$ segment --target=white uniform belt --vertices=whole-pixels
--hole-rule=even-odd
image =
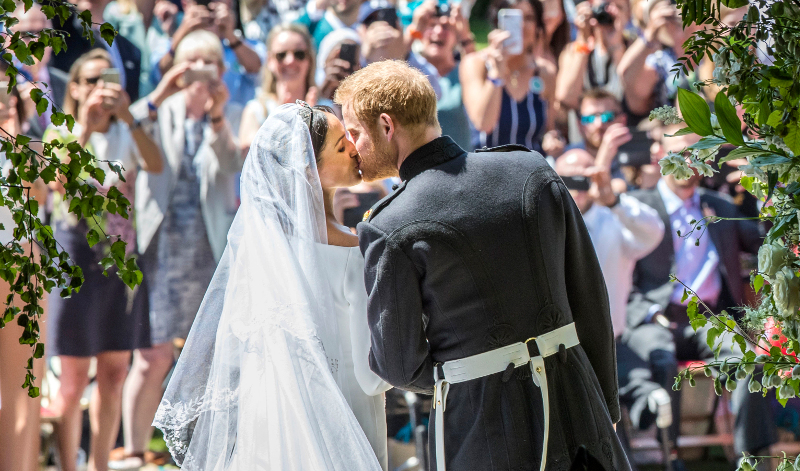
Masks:
[[[449,361],[440,365],[445,377],[440,377],[438,367],[434,369],[435,388],[434,392],[435,426],[435,436],[437,471],[445,471],[444,434],[444,414],[450,384],[460,383],[505,371],[512,363],[517,367],[529,364],[534,382],[541,390],[544,414],[544,433],[540,471],[545,470],[549,433],[549,398],[544,359],[558,352],[562,343],[566,349],[580,344],[574,322],[555,330],[533,338],[524,343],[520,342],[483,353],[457,360]],[[539,356],[530,357],[527,342],[535,341],[539,351]]]

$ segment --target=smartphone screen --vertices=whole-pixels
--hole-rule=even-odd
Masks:
[[[111,83],[120,84],[120,71],[115,68],[106,68],[101,71],[101,80],[106,84]]]
[[[504,47],[507,53],[514,55],[522,54],[523,50],[523,40],[522,36],[523,28],[523,15],[521,10],[517,9],[501,9],[498,13],[498,27],[501,29],[510,33],[510,37],[504,41]]]
[[[8,89],[9,81],[2,81],[0,84],[0,103],[8,107],[10,100],[10,94],[8,93]]]
[[[356,44],[348,43],[343,43],[340,47],[339,58],[350,63],[350,68],[351,72],[354,68],[356,63],[356,56],[357,48]]]
[[[196,68],[187,69],[184,73],[184,80],[187,85],[191,83],[199,81],[212,82],[218,78],[218,69],[216,65],[212,64]]]

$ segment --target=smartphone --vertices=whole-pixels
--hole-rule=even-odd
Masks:
[[[195,0],[195,3],[202,6],[209,7],[209,4],[212,3],[213,0]]]
[[[184,72],[184,80],[186,85],[199,81],[210,82],[216,81],[219,77],[217,65],[211,64],[196,68],[191,68]]]
[[[446,1],[439,1],[436,6],[435,15],[437,17],[449,16],[451,11],[451,5]]]
[[[504,41],[504,48],[508,54],[515,55],[522,54],[523,50],[523,14],[521,10],[517,9],[501,9],[498,13],[498,27],[502,30],[506,31],[510,33],[510,37]]]
[[[652,142],[647,131],[643,131],[631,130],[632,139],[628,142],[620,146],[618,150],[617,159],[620,165],[627,166],[640,167],[651,163],[651,155],[650,150]]]
[[[358,197],[359,203],[359,207],[344,209],[343,224],[348,227],[355,228],[359,222],[362,222],[364,214],[381,199],[381,195],[377,192],[367,192],[363,193],[353,193]]]
[[[575,176],[561,176],[561,178],[568,190],[584,191],[588,191],[591,186],[591,181],[588,177],[584,176],[577,175]]]
[[[377,10],[371,14],[364,20],[363,24],[367,27],[373,23],[383,21],[387,23],[391,26],[397,28],[399,23],[397,22],[399,21],[396,9],[392,8],[384,8]]]
[[[0,104],[5,105],[3,106],[8,106],[10,102],[10,94],[8,93],[8,89],[9,81],[2,81],[0,84]]]
[[[350,71],[354,70],[356,59],[357,45],[352,43],[342,43],[340,47],[339,59],[346,61],[350,64]]]
[[[106,68],[101,71],[100,79],[106,84],[111,83],[120,84],[120,71],[115,68]]]

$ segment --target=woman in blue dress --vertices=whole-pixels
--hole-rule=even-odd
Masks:
[[[523,16],[523,52],[512,56],[502,45],[511,34],[497,28],[489,34],[490,45],[483,50],[467,55],[462,62],[460,69],[460,78],[466,111],[472,125],[476,131],[473,141],[474,147],[491,147],[508,144],[519,144],[544,153],[548,149],[541,149],[544,135],[553,128],[553,114],[549,108],[554,90],[556,65],[544,55],[545,43],[542,3],[537,0],[494,0],[490,12],[493,25],[497,26],[498,11],[502,9],[520,9]]]

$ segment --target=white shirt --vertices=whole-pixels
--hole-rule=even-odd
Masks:
[[[621,193],[619,203],[612,208],[595,204],[582,216],[594,245],[607,288],[613,327],[615,336],[619,336],[624,332],[626,324],[626,307],[632,284],[632,275],[636,262],[650,253],[662,240],[664,233],[664,225],[656,210],[630,196]]]
[[[701,300],[713,306],[717,301],[722,287],[720,274],[718,269],[719,263],[719,254],[708,234],[701,207],[699,194],[695,191],[691,198],[685,201],[678,196],[668,187],[664,181],[659,180],[657,187],[670,218],[675,257],[676,277],[691,288]],[[684,289],[683,284],[677,283],[675,289],[669,301],[680,305]],[[700,230],[695,229],[699,224]]]

